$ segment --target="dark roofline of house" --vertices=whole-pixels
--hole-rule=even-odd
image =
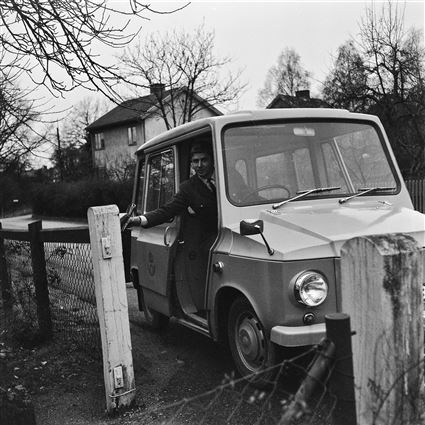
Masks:
[[[122,124],[135,123],[142,121],[151,115],[156,109],[158,105],[156,100],[157,90],[163,90],[163,85],[157,84],[151,88],[151,94],[139,98],[131,99],[123,102],[108,112],[86,127],[86,131],[90,131],[111,128],[121,126]],[[126,104],[131,104],[134,106],[138,106],[141,108],[137,110],[136,115],[128,118],[119,118],[120,109],[124,109]],[[218,115],[222,115],[224,114],[196,93],[194,93],[194,98],[207,109],[208,109]],[[163,91],[164,99],[167,99],[170,95],[170,90]],[[178,89],[174,89],[177,91],[182,90],[188,90],[185,88]],[[108,122],[108,114],[112,120]],[[135,110],[129,107],[130,112]]]
[[[295,96],[279,94],[266,106],[266,109],[271,109],[275,107],[275,105],[281,102],[286,103],[292,107],[306,107],[310,106],[315,107],[332,107],[328,103],[321,99],[317,98],[310,98],[310,90],[300,90],[296,92]]]

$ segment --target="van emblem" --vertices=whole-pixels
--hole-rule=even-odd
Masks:
[[[150,253],[149,251],[148,256],[148,272],[150,276],[154,276],[156,271],[156,268],[154,262],[154,257],[151,251]]]

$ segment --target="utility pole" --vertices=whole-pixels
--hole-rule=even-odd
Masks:
[[[59,132],[59,128],[57,126],[57,152],[58,162],[59,174],[59,178],[62,183],[63,180],[63,168],[62,159],[61,144]]]

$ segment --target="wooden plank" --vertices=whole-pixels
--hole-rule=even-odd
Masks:
[[[27,229],[19,229],[15,230],[5,229],[0,229],[0,233],[1,237],[8,240],[25,241],[30,241],[30,235]]]
[[[130,406],[135,398],[135,384],[133,368],[132,353],[123,258],[119,215],[119,211],[116,205],[89,207],[88,216],[94,275],[96,299],[102,342],[106,405],[107,412],[111,413],[120,408]]]
[[[90,239],[88,226],[78,226],[80,227],[64,228],[59,228],[43,229],[41,233],[41,237],[44,242],[72,243],[89,243]]]
[[[424,339],[422,315],[423,311],[422,284],[424,280],[424,268],[420,252],[414,239],[409,236],[397,234],[353,238],[344,244],[341,254],[341,293],[342,311],[350,315],[352,328],[355,333],[352,340],[357,420],[358,425],[410,424],[417,423],[423,406],[423,361]]]

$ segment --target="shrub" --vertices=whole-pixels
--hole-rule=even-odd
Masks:
[[[94,206],[114,204],[118,206],[120,211],[124,211],[131,200],[132,188],[132,181],[119,182],[108,180],[87,179],[74,182],[64,182],[45,184],[36,186],[33,192],[32,204],[33,208],[33,213],[38,215],[55,217],[86,218],[88,208]]]

